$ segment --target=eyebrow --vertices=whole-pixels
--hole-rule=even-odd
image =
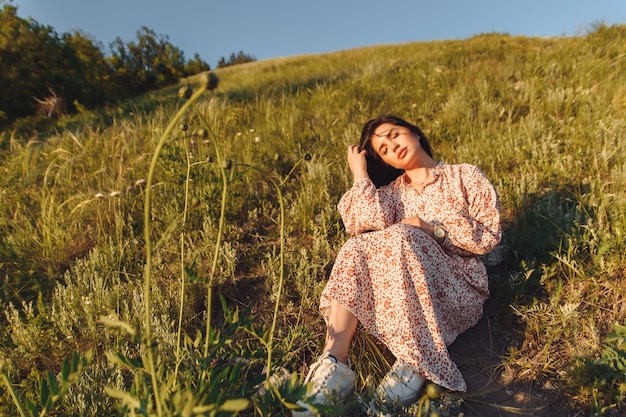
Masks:
[[[389,137],[389,134],[393,131],[397,129],[396,127],[393,127],[388,130],[384,132],[378,133],[374,132],[373,135],[382,138]],[[381,150],[384,146],[388,146],[384,143],[381,143],[381,144],[377,150],[380,155]]]

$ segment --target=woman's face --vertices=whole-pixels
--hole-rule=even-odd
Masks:
[[[405,170],[412,168],[414,163],[417,159],[418,153],[421,147],[418,137],[407,128],[388,123],[384,123],[376,128],[371,140],[372,147],[384,162],[396,168]]]

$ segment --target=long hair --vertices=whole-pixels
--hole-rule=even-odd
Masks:
[[[401,175],[404,171],[396,168],[384,162],[372,145],[372,138],[377,127],[386,123],[406,128],[416,136],[425,152],[432,158],[432,149],[426,137],[420,128],[395,115],[385,115],[368,121],[363,127],[359,144],[359,148],[366,151],[367,170],[370,178],[377,188],[389,184]]]

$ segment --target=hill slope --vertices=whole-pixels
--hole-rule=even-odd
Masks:
[[[468,162],[480,166],[500,192],[506,241],[490,266],[492,295],[481,323],[450,348],[474,390],[459,399],[464,414],[513,411],[478,405],[474,397],[498,402],[502,394],[511,406],[529,409],[539,401],[545,413],[609,413],[624,409],[623,332],[606,341],[614,323],[624,323],[626,199],[625,192],[626,26],[600,27],[587,35],[573,38],[531,39],[492,34],[464,40],[370,47],[324,55],[291,57],[219,69],[220,87],[188,102],[177,94],[187,84],[197,92],[200,80],[195,78],[117,108],[60,120],[56,134],[19,137],[3,131],[1,162],[0,272],[3,280],[0,296],[7,306],[0,336],[4,375],[27,392],[38,392],[39,375],[44,369],[60,370],[64,357],[91,349],[95,357],[57,408],[65,415],[121,414],[107,386],[149,399],[156,408],[168,402],[175,408],[183,396],[198,405],[233,397],[249,400],[242,413],[285,410],[278,399],[252,397],[257,369],[270,360],[301,373],[319,349],[325,332],[316,309],[319,295],[345,234],[334,205],[351,183],[344,155],[347,145],[356,141],[362,124],[373,116],[393,112],[422,126],[439,158],[449,163]],[[390,356],[369,335],[359,332],[352,355],[363,396],[389,364]],[[241,356],[250,364],[241,384],[208,378],[207,364],[237,374]],[[235,314],[222,316],[218,294],[229,308],[251,309],[251,320]],[[195,386],[200,379],[225,395],[217,400]],[[166,384],[172,396],[161,400],[149,387]],[[8,392],[3,392],[0,407],[7,413],[15,411]],[[207,322],[229,337],[213,340]],[[293,386],[283,394],[293,400],[299,391]],[[159,375],[150,361],[163,366]]]

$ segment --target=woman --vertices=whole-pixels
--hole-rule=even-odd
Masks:
[[[482,307],[489,294],[486,269],[478,256],[487,253],[500,242],[501,236],[498,196],[493,186],[478,168],[469,164],[449,165],[434,160],[430,146],[419,128],[395,116],[386,116],[365,123],[359,145],[348,147],[348,163],[354,177],[353,187],[342,197],[338,207],[346,228],[351,237],[341,248],[321,298],[320,310],[327,324],[327,333],[324,352],[312,366],[305,382],[312,384],[312,395],[300,404],[305,410],[293,412],[297,416],[314,415],[315,405],[328,404],[332,396],[344,399],[353,391],[356,377],[348,362],[350,344],[358,322],[385,345],[397,359],[377,389],[372,406],[385,407],[414,403],[425,379],[455,391],[466,391],[466,383],[446,349],[460,334],[477,323],[482,314]]]

